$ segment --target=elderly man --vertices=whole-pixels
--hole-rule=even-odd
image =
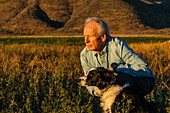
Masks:
[[[89,70],[94,67],[103,67],[112,71],[118,73],[119,78],[120,78],[128,82],[132,87],[135,91],[141,95],[145,95],[151,92],[155,85],[155,77],[153,73],[149,68],[149,67],[141,57],[136,53],[123,41],[118,38],[110,36],[109,29],[106,23],[102,19],[94,17],[87,19],[85,24],[84,29],[85,42],[86,46],[82,51],[80,55],[81,63],[83,69],[85,74],[86,75],[88,71]],[[93,86],[88,86],[87,88],[90,94],[93,95],[98,96]]]

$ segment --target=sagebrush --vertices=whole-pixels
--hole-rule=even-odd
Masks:
[[[70,46],[43,44],[33,44],[17,44],[7,45],[1,44],[0,47],[0,108],[0,112],[57,112],[64,113],[69,112],[76,113],[94,113],[102,111],[99,105],[99,98],[91,96],[84,87],[78,86],[77,82],[77,78],[83,75],[83,71],[80,62],[79,55],[84,46]],[[129,44],[137,53],[141,55],[144,60],[148,63],[151,69],[154,73],[156,77],[156,86],[154,90],[149,94],[146,97],[148,101],[154,101],[158,106],[160,113],[167,113],[170,111],[169,106],[169,89],[168,85],[170,69],[170,56],[169,52],[170,48],[168,44],[156,43],[151,43],[147,44],[143,43],[138,44],[132,43],[134,44]]]

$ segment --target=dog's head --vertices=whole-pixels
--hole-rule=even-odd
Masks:
[[[116,79],[116,77],[112,75],[112,72],[107,70],[108,69],[106,69],[102,67],[97,67],[99,68],[92,68],[92,69],[88,71],[87,75],[79,78],[78,81],[79,85],[84,86],[95,86],[99,88],[100,89],[102,89],[106,87],[112,82],[110,81],[115,81]]]

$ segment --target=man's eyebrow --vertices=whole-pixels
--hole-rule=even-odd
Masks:
[[[82,36],[91,36],[89,35],[85,35],[85,34]]]

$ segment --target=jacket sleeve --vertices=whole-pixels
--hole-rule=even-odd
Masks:
[[[84,72],[84,75],[85,77],[89,69],[90,71],[91,68],[88,64],[88,62],[86,58],[84,57],[82,56],[84,55],[80,55],[81,64]],[[86,87],[89,93],[94,96],[99,96],[94,89],[94,86],[88,86]]]
[[[89,69],[90,71],[90,66],[88,64],[88,60],[82,55],[80,55],[81,65],[83,69],[84,73],[84,75],[85,77],[88,71]]]
[[[118,66],[116,72],[118,73],[122,73],[129,74],[135,77],[155,77],[153,73],[149,68],[149,67],[145,61],[136,53],[123,41],[120,40],[117,45],[116,51],[119,56],[123,62],[124,63],[118,64]]]

